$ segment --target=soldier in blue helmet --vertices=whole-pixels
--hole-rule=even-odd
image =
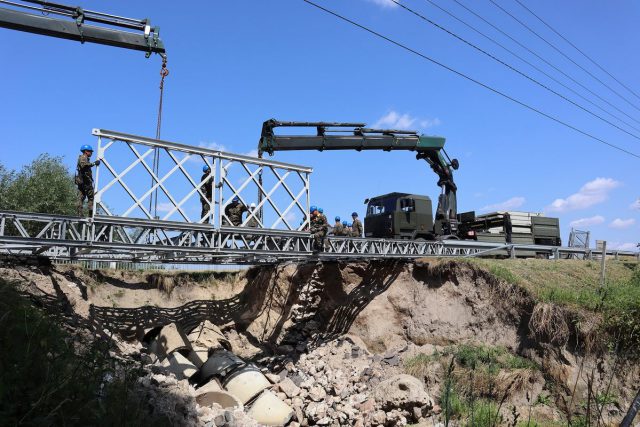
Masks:
[[[242,226],[242,217],[243,213],[248,211],[247,206],[242,202],[238,196],[234,196],[231,202],[227,204],[224,211],[226,218],[223,218],[223,225]]]
[[[351,235],[353,237],[362,237],[363,233],[363,229],[362,222],[358,219],[358,215],[357,212],[353,212],[352,215],[352,219],[353,219]]]
[[[206,164],[202,167],[203,174],[201,178],[202,186],[200,187],[201,193],[200,197],[201,207],[201,218],[205,224],[210,222],[210,215],[209,215],[211,203],[213,203],[212,199],[213,195],[213,175],[211,174],[211,170],[210,165]]]
[[[90,159],[93,153],[93,148],[89,145],[83,145],[79,148],[82,154],[78,157],[75,179],[75,183],[78,187],[77,206],[77,212],[79,217],[83,217],[83,208],[84,200],[87,199],[89,217],[93,217],[94,189],[94,182],[91,168],[100,164],[100,160],[97,160],[91,163]]]
[[[314,240],[314,251],[317,252],[323,248],[324,244],[324,239],[326,236],[328,231],[329,225],[324,215],[320,213],[320,209],[316,208],[316,206],[312,206],[310,210],[311,212],[310,227],[310,231],[313,236]]]
[[[332,230],[334,236],[343,236],[344,234],[344,228],[341,222],[341,218],[337,215],[335,218],[335,223]]]

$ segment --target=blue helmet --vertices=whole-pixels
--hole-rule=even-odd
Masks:
[[[93,150],[92,146],[88,145],[84,144],[86,145],[82,145],[80,149],[81,152],[88,151],[93,152]]]
[[[347,225],[348,227],[352,227],[352,223],[348,223]]]
[[[205,164],[204,166],[203,164],[202,171],[205,172],[206,172],[210,170],[210,169],[209,165]]]
[[[353,218],[353,216],[357,217],[358,216],[357,212],[354,212],[351,214]]]
[[[323,212],[323,208],[319,207],[321,208],[318,208],[318,212],[322,214]]]
[[[339,217],[341,216],[336,216],[335,219],[335,221],[339,222],[341,218]]]
[[[241,200],[240,199],[238,196],[234,196],[232,200],[233,202],[237,202]]]
[[[342,221],[342,225],[345,226],[349,225],[348,224],[347,221]]]
[[[313,212],[318,210],[316,206],[314,205],[310,207],[310,212]]]

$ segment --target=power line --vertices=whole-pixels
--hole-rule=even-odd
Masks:
[[[640,95],[639,95],[634,91],[610,73],[599,64],[560,33],[556,30],[519,0],[514,0],[522,7],[535,17],[547,27],[550,29],[567,43],[575,49],[592,63],[623,87],[638,98],[640,99]]]
[[[583,71],[597,81],[614,93],[619,97],[625,101],[634,108],[639,111],[640,111],[638,107],[617,91],[608,85],[596,76],[575,61],[567,55],[554,45],[524,23],[500,5],[493,0],[488,0],[498,8],[515,20],[559,53]]]
[[[310,0],[301,0],[314,7],[355,26],[386,41],[420,57],[486,89],[538,114],[603,144],[639,159],[639,155],[593,135],[538,109],[505,93],[486,84],[428,56],[388,37],[376,31],[322,6]]]
[[[450,11],[444,8],[431,0],[424,0],[467,27],[498,46],[518,59],[536,70],[545,76],[573,93],[577,96],[599,109],[610,116],[618,120],[633,129],[640,132],[640,129],[608,111],[584,96],[571,87],[567,85],[529,61],[491,37],[476,28],[472,25],[457,16]]]
[[[568,74],[557,67],[510,35],[483,17],[476,12],[465,5],[458,0],[452,0],[457,4],[502,34],[527,51],[570,80],[588,92],[619,112],[638,123],[640,122],[636,119],[610,102],[588,88]]]
[[[452,36],[504,66],[555,95],[604,122],[633,137],[640,140],[640,136],[630,132],[614,123],[595,113],[591,110],[579,104],[523,72],[476,45],[444,27],[407,6],[396,0],[391,0],[392,2],[423,20]]]

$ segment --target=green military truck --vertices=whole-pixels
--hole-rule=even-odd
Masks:
[[[364,229],[365,237],[380,238],[433,240],[438,233],[434,233],[434,225],[431,199],[427,196],[422,196],[396,192],[365,200],[367,207],[364,223]]]
[[[456,221],[457,225],[455,234],[447,234],[438,221],[434,221],[432,202],[428,196],[394,192],[364,200],[367,206],[364,222],[365,237],[421,240],[448,239],[460,239],[499,243],[530,244],[556,246],[561,246],[559,218],[544,217],[540,214],[521,212],[499,212],[476,216],[475,212],[467,212],[457,215]]]

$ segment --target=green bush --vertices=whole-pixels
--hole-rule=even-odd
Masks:
[[[47,154],[42,154],[30,164],[23,167],[20,172],[10,171],[0,165],[0,209],[6,210],[23,211],[69,215],[75,215],[75,209],[77,189],[73,181],[73,177],[69,172],[63,162],[61,157],[53,157]]]
[[[118,425],[129,426],[168,425],[167,420],[154,418],[148,413],[146,404],[136,397],[134,392],[136,380],[142,373],[140,367],[118,364],[109,355],[109,344],[99,340],[79,348],[81,340],[76,340],[54,321],[35,308],[8,283],[0,281],[0,419],[3,425],[49,426],[54,425],[79,426],[106,426]]]

